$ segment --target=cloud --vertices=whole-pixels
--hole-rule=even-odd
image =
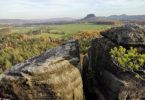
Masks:
[[[103,15],[120,14],[124,14],[122,13],[131,14],[145,14],[144,10],[145,8],[145,0],[1,0],[0,5],[0,11],[1,13],[0,18],[41,18],[60,17],[81,17],[88,13],[95,13],[98,15]]]

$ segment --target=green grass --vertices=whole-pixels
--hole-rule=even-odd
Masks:
[[[15,33],[26,33],[32,30],[35,30],[40,27],[36,26],[38,27],[28,27],[30,26],[26,27],[22,26],[20,27],[13,27],[13,28],[12,32]]]
[[[102,25],[88,24],[67,24],[63,25],[48,25],[48,27],[50,27],[52,29],[62,31],[66,33],[67,34],[74,34],[80,31],[90,31],[101,30],[99,29],[103,30],[101,29],[107,29],[111,27],[111,25]]]
[[[103,25],[89,24],[90,23],[86,24],[82,23],[78,24],[79,23],[75,24],[76,23],[72,24],[68,24],[56,25],[43,25],[39,26],[41,25],[36,25],[29,27],[30,26],[26,27],[14,27],[12,31],[12,32],[21,33],[25,33],[31,30],[35,30],[40,28],[41,27],[46,27],[50,29],[50,30],[54,30],[63,32],[67,34],[67,35],[72,34],[78,33],[80,31],[93,31],[98,30],[107,29],[111,27],[111,25]]]

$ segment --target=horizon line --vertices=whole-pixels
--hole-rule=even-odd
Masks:
[[[25,18],[0,18],[0,20],[40,20],[45,19],[43,20],[53,19],[57,19],[66,18],[79,19],[86,17],[88,14],[87,14],[83,17],[78,18],[70,17],[58,17],[44,18],[29,18],[31,19]],[[94,14],[96,17],[103,17],[116,16],[126,15],[129,16],[145,16],[145,14],[115,14],[104,16],[106,15],[102,16],[96,16],[96,14],[92,13],[88,13],[90,14]]]

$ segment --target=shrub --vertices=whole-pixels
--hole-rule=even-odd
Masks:
[[[90,41],[95,38],[100,36],[100,31],[99,30],[97,31],[80,31],[79,33],[75,34],[74,38],[78,40],[79,41],[81,53],[86,53],[87,52],[90,45]]]
[[[57,30],[50,30],[50,34],[65,34],[65,32]]]
[[[139,53],[137,49],[132,47],[128,50],[127,51],[124,47],[120,46],[121,47],[116,48],[118,47],[114,47],[113,50],[112,48],[110,52],[111,56],[112,59],[114,64],[116,65],[124,71],[132,71],[132,72],[143,69],[143,67],[145,63],[145,54],[143,54]]]
[[[18,63],[22,62],[27,59],[34,56],[38,55],[43,52],[50,48],[51,48],[57,45],[57,44],[47,41],[47,37],[41,38],[42,37],[35,38],[35,36],[33,35],[15,34],[11,34],[6,37],[7,36],[0,36],[0,73],[6,70],[7,69],[9,69],[14,65]]]

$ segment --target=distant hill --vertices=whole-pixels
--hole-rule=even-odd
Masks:
[[[108,24],[113,23],[117,21],[124,21],[122,22],[131,21],[135,21],[140,23],[144,22],[142,23],[145,23],[145,15],[128,15],[124,14],[120,15],[112,15],[107,17],[103,16],[97,16],[94,14],[88,14],[88,15],[81,19],[67,18],[69,17],[59,18],[43,19],[32,19],[28,20],[24,19],[0,19],[0,24],[15,24],[19,25],[28,24],[63,24],[67,23],[80,22],[90,22],[102,24],[102,23],[104,24]]]
[[[131,21],[138,20],[145,20],[145,15],[129,15],[124,14],[120,15],[112,15],[108,17],[106,17],[107,19],[114,20],[131,20],[129,21],[133,20]]]
[[[44,19],[28,19],[30,20],[22,19],[0,19],[0,24],[21,24],[19,25],[24,24],[38,23],[55,23],[68,22],[72,22],[76,20],[77,19],[65,17],[63,18],[58,18]]]
[[[95,14],[88,14],[87,16],[81,19],[81,21],[90,21],[88,22],[96,21],[97,20],[97,16],[96,18]]]
[[[101,16],[102,17],[97,16],[94,14],[88,14],[88,15],[78,21],[87,22],[95,22],[101,20],[105,20],[105,17]]]
[[[87,16],[81,19],[80,20],[80,21],[87,22],[92,22],[105,21],[119,20],[122,21],[145,21],[145,15],[128,15],[124,14],[120,15],[112,15],[107,17],[101,16],[100,17],[96,16],[94,15],[96,14],[88,14]]]

